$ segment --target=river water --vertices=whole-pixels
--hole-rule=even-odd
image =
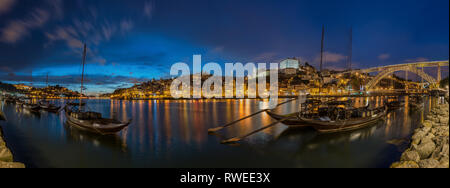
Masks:
[[[87,100],[88,106],[91,110],[102,112],[104,117],[115,117],[120,120],[133,119],[128,128],[113,136],[101,136],[80,131],[65,124],[64,113],[57,114],[44,112],[33,114],[11,104],[2,104],[2,108],[7,118],[6,122],[0,122],[5,138],[17,161],[25,163],[27,167],[228,167],[388,167],[393,162],[399,159],[401,153],[408,145],[408,138],[424,119],[435,99],[427,98],[423,108],[419,110],[413,110],[408,107],[407,96],[405,106],[388,114],[386,120],[365,128],[350,132],[331,134],[319,134],[312,129],[291,130],[282,124],[272,127],[245,139],[237,145],[224,145],[219,142],[224,139],[245,134],[274,121],[265,113],[243,121],[214,135],[207,135],[207,129],[222,125],[253,113],[259,110],[259,100],[246,99],[238,100],[153,100],[131,101],[109,100]],[[295,112],[299,104],[293,102],[279,107],[276,112],[285,114]],[[368,101],[382,101],[382,98],[355,98],[356,105]],[[65,101],[57,100],[53,103],[62,103]]]

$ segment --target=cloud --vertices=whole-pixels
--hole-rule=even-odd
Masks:
[[[127,34],[125,33],[132,30],[134,26],[132,21],[128,20],[122,20],[120,24],[120,30],[122,34]]]
[[[48,46],[56,42],[61,41],[69,48],[69,52],[79,55],[82,54],[83,43],[86,42],[88,47],[87,56],[87,61],[98,63],[101,65],[105,65],[108,61],[99,54],[99,46],[104,42],[108,42],[114,37],[119,36],[123,36],[133,29],[134,25],[132,21],[128,19],[123,19],[119,21],[112,21],[105,19],[97,19],[96,10],[92,8],[89,9],[92,14],[85,19],[75,19],[66,25],[57,27],[51,32],[44,33],[49,40]]]
[[[124,35],[133,29],[133,23],[129,20],[123,20],[118,23],[111,22],[106,20],[100,22],[94,21],[81,20],[75,19],[72,24],[57,27],[54,32],[46,32],[46,35],[50,42],[60,41],[64,41],[68,47],[74,50],[79,51],[80,48],[82,48],[83,41],[87,41],[92,45],[92,44],[96,46],[103,42],[111,40],[111,38],[118,34]]]
[[[152,16],[154,8],[154,2],[152,1],[147,1],[146,3],[145,1],[144,8],[144,16],[145,16],[150,19],[152,18]]]
[[[416,62],[420,62],[429,61],[429,59],[422,57],[417,57],[419,58],[409,59],[405,60],[405,62],[410,63]]]
[[[341,62],[347,58],[347,56],[341,54],[330,52],[329,53],[328,51],[323,53],[323,62],[326,63],[336,63]],[[319,55],[315,58],[315,62],[320,62],[320,55]]]
[[[60,20],[62,19],[64,15],[63,6],[63,1],[61,0],[46,0],[48,6],[50,11],[54,13],[53,14],[52,17],[56,19]]]
[[[10,11],[15,3],[15,0],[0,0],[0,15],[4,13],[6,13]]]
[[[324,55],[324,59],[325,61],[323,62],[331,63],[335,63],[340,62],[346,59],[347,57],[341,54],[329,52],[325,52]]]
[[[9,67],[5,66],[1,66],[0,69],[0,71],[5,72],[9,72],[7,73],[12,72],[12,69]]]
[[[213,53],[222,53],[224,50],[225,49],[224,46],[218,46],[214,48],[210,51]]]
[[[278,53],[274,52],[266,52],[261,54],[260,54],[254,58],[252,60],[256,62],[273,62],[276,57],[277,59]]]
[[[82,41],[79,39],[80,35],[81,34],[77,33],[81,31],[76,31],[75,28],[71,27],[59,27],[61,28],[57,28],[55,32],[51,34],[52,33],[46,33],[47,38],[51,41],[51,42],[60,40],[65,42],[68,47],[72,49],[81,49],[83,45]]]
[[[28,35],[30,30],[33,29],[41,27],[49,20],[50,16],[49,12],[39,8],[37,8],[25,19],[20,19],[12,21],[9,22],[6,27],[1,30],[1,33],[0,40],[6,43],[14,44],[15,43],[19,41],[24,37]]]
[[[380,54],[378,57],[378,59],[383,61],[389,59],[390,58],[390,54],[384,53],[385,54]]]
[[[5,43],[14,44],[22,40],[26,36],[30,35],[31,30],[41,28],[51,20],[51,18],[62,19],[63,15],[63,4],[62,0],[47,0],[39,7],[35,8],[27,15],[24,18],[12,20],[8,22],[5,27],[0,30],[0,41]],[[0,0],[0,14],[10,9],[12,5],[16,1],[10,0]]]

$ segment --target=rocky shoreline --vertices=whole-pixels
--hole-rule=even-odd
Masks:
[[[390,168],[449,168],[449,104],[439,104],[431,110],[430,114],[427,115],[426,120],[422,124],[420,128],[416,129],[413,135],[410,147],[402,155],[400,161],[392,164]]]
[[[25,165],[21,163],[15,162],[13,162],[13,156],[11,152],[7,147],[5,142],[3,138],[3,133],[1,127],[0,128],[0,168],[25,168]]]

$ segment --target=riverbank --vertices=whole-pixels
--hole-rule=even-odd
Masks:
[[[390,168],[449,168],[449,103],[439,105],[432,109],[429,115],[428,115],[420,128],[416,129],[412,137],[410,148],[405,151],[402,155],[400,161],[392,164]]]
[[[21,163],[15,162],[13,162],[13,156],[11,152],[7,147],[5,142],[3,138],[3,133],[1,127],[0,128],[0,168],[25,168],[25,165]]]

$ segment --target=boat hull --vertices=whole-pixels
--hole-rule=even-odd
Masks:
[[[40,110],[40,106],[38,105],[27,104],[23,104],[22,106],[23,108],[28,110],[32,112],[39,112]]]
[[[306,127],[311,126],[304,121],[298,118],[297,113],[290,114],[286,115],[282,115],[276,114],[272,112],[268,111],[266,111],[267,114],[274,119],[280,121],[278,120],[283,120],[280,122],[290,127],[295,128]],[[282,119],[286,119],[287,120],[284,120]],[[285,118],[289,118],[287,119]]]
[[[360,118],[348,120],[347,121],[343,120],[333,122],[331,121],[306,120],[305,121],[312,125],[314,129],[321,133],[329,133],[340,132],[349,131],[362,128],[368,126],[372,125],[385,117],[387,113],[387,106],[382,112],[375,114],[372,116],[364,118]]]
[[[330,121],[324,121],[308,119],[299,117],[295,114],[285,115],[280,115],[267,111],[268,115],[277,120],[281,120],[289,117],[293,117],[292,118],[282,121],[282,123],[292,128],[305,127],[312,127],[316,130],[321,133],[329,133],[349,131],[362,128],[373,124],[377,122],[381,119],[384,118],[387,113],[388,108],[384,106],[384,108],[381,112],[369,117],[361,118],[356,118],[348,120]]]
[[[71,116],[70,114],[71,113],[66,111],[65,115],[66,115],[67,120],[67,124],[80,130],[86,131],[103,135],[107,135],[114,134],[121,131],[122,130],[129,125],[131,121],[125,122],[110,123],[106,124],[102,124],[97,121],[108,121],[112,122],[113,120],[108,119],[92,120],[80,120]]]
[[[55,113],[59,111],[61,107],[57,106],[49,106],[41,105],[40,108],[44,110],[49,112],[53,112]]]

